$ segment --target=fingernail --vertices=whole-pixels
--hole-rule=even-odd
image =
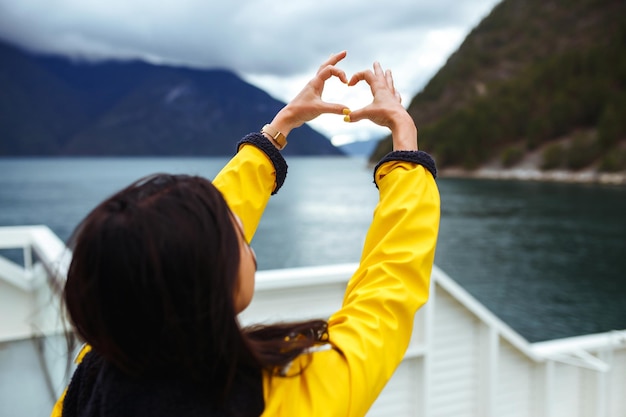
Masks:
[[[344,118],[344,122],[351,122],[350,116],[349,115],[345,115]]]
[[[343,114],[345,115],[349,115],[351,112],[351,110],[347,108],[343,109]]]

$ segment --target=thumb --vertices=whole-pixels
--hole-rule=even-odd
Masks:
[[[324,103],[322,107],[322,111],[325,113],[336,114],[343,114],[345,115],[350,113],[350,110],[345,105],[337,103]]]
[[[361,120],[368,119],[369,117],[368,106],[365,107],[354,111],[343,112],[344,116],[345,114],[344,120],[347,122],[357,122]]]

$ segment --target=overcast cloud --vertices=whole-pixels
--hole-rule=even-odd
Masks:
[[[0,37],[33,51],[63,54],[78,59],[92,60],[141,58],[151,62],[190,66],[200,68],[228,68],[283,101],[288,101],[294,96],[330,53],[346,49],[349,55],[341,65],[348,74],[370,67],[374,60],[393,70],[396,84],[407,104],[460,44],[465,37],[500,0],[387,0],[383,1],[331,0],[300,1],[296,0],[250,0],[244,1],[178,0],[0,0]],[[364,122],[346,124],[337,116],[324,116],[311,125],[338,143],[385,134],[384,130]],[[328,85],[324,98],[356,108],[369,102],[371,97],[365,85],[349,89],[337,82]]]

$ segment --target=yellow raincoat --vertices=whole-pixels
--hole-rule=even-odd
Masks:
[[[291,374],[303,367],[303,372],[295,376],[283,377],[266,374],[263,382],[265,405],[263,416],[305,417],[364,416],[401,361],[407,348],[411,336],[414,314],[427,300],[439,224],[440,208],[439,195],[433,176],[422,166],[413,162],[391,161],[380,165],[375,174],[375,180],[380,192],[380,200],[374,212],[374,218],[366,238],[360,265],[348,284],[342,308],[330,317],[328,330],[331,349],[303,355],[292,365]],[[244,144],[236,156],[226,165],[213,182],[223,194],[231,209],[242,219],[246,240],[251,241],[272,192],[276,186],[276,176],[273,164],[263,151],[250,144]],[[61,417],[64,393],[55,406],[51,417]],[[88,351],[88,347],[79,354],[79,360]]]

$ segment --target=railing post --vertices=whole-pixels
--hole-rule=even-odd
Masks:
[[[431,399],[432,363],[432,351],[434,343],[434,327],[437,296],[437,286],[435,274],[432,274],[430,284],[430,294],[427,304],[423,306],[424,312],[424,336],[423,375],[423,391],[422,395],[423,401],[420,411],[417,407],[415,416],[431,417],[432,413]]]
[[[541,392],[543,395],[542,401],[540,401],[541,406],[543,412],[540,416],[547,417],[551,417],[555,415],[554,405],[554,389],[556,366],[554,361],[547,360],[543,367],[543,383]]]
[[[497,331],[494,327],[484,324],[480,326],[479,347],[480,355],[478,366],[479,370],[480,380],[478,396],[478,417],[496,417],[496,400],[498,376],[499,353],[500,349],[499,336]]]
[[[25,245],[23,248],[23,253],[24,269],[29,275],[32,271],[33,262],[32,257],[32,246],[30,245]]]
[[[606,417],[609,415],[610,391],[608,381],[613,370],[613,366],[606,372],[595,372],[596,376],[595,415],[598,417]],[[613,346],[611,348],[607,350],[603,350],[599,352],[599,359],[612,366],[613,354]]]

